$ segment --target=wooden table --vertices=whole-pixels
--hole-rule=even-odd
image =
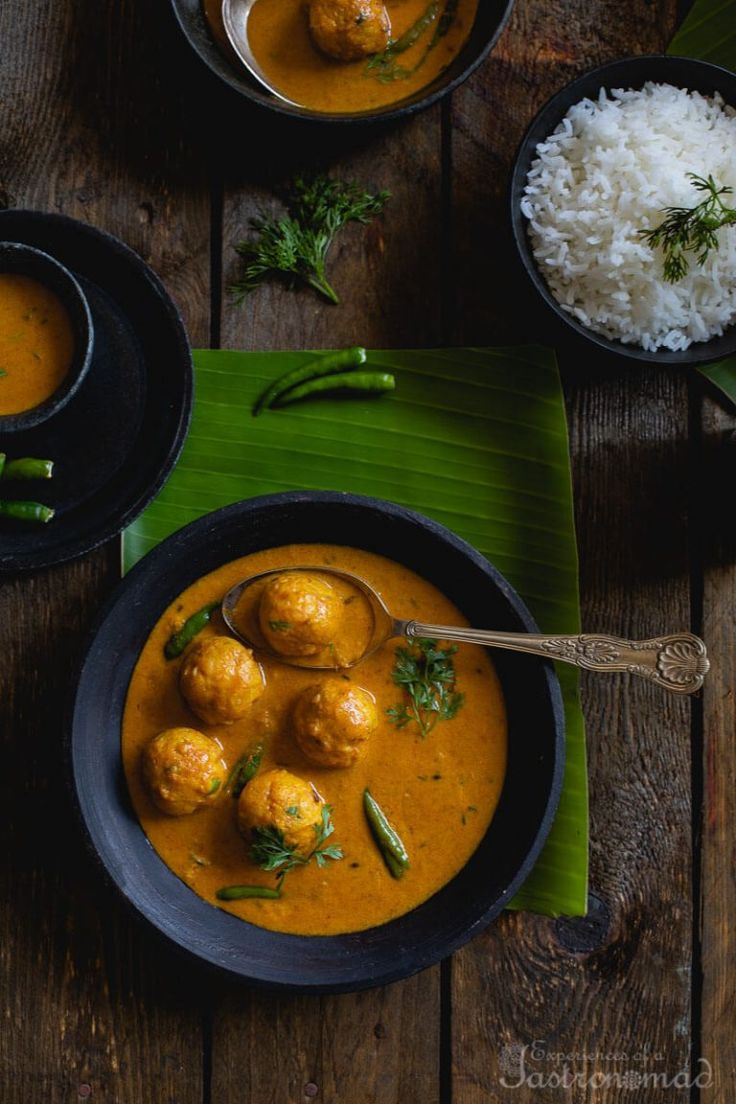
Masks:
[[[207,981],[126,912],[87,856],[71,812],[61,750],[61,707],[87,627],[118,578],[118,542],[65,567],[0,582],[0,732],[3,744],[0,939],[0,1100],[5,1104],[54,1104],[87,1099],[122,1104],[453,1104],[612,1102],[733,1104],[736,1093],[733,972],[736,949],[733,620],[736,600],[733,419],[699,383],[674,372],[601,365],[591,353],[568,357],[565,373],[573,451],[585,628],[641,637],[690,625],[705,634],[715,666],[702,698],[690,704],[628,677],[584,679],[591,785],[592,878],[589,918],[571,921],[508,914],[448,962],[387,989],[340,997],[275,997]],[[154,266],[181,307],[194,344],[244,348],[313,347],[361,342],[376,346],[517,342],[536,336],[511,293],[505,202],[508,170],[519,138],[535,110],[552,92],[584,69],[628,53],[658,52],[678,20],[673,0],[520,0],[494,55],[452,99],[401,125],[334,135],[291,129],[228,109],[220,118],[199,94],[198,71],[176,41],[166,5],[134,0],[6,0],[0,7],[0,204],[61,211],[118,234]],[[264,289],[238,309],[224,291],[237,269],[232,247],[256,209],[294,169],[318,164],[394,194],[384,220],[343,237],[331,269],[346,301],[337,310],[309,295]],[[680,1070],[707,1083],[692,1092],[670,1084]]]

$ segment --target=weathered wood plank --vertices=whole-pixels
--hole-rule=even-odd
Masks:
[[[736,1047],[733,1010],[736,1005],[736,876],[736,743],[736,672],[734,668],[734,623],[736,619],[736,524],[724,494],[736,472],[736,444],[733,409],[705,397],[702,412],[702,463],[694,474],[693,489],[700,508],[696,518],[698,540],[704,552],[703,630],[713,667],[703,692],[703,712],[701,856],[700,875],[701,1001],[700,1030],[704,1063],[698,1071],[702,1078],[701,1104],[728,1104],[736,1098]]]
[[[373,1104],[416,1104],[439,1101],[439,967],[395,985],[363,993],[329,997],[299,997],[267,996],[233,988],[223,994],[213,1022],[212,1100],[242,1104],[303,1104],[313,1099],[336,1104],[369,1101]]]
[[[92,1097],[123,1104],[200,1103],[202,1092],[201,1021],[178,961],[124,910],[85,851],[65,786],[61,747],[61,706],[69,690],[79,649],[102,600],[116,582],[120,566],[116,541],[72,565],[0,583],[0,633],[4,663],[0,672],[0,737],[8,769],[1,780],[3,802],[0,910],[0,998],[4,1028],[0,1036],[0,1098],[9,1104],[33,1099],[53,1104]],[[137,3],[78,5],[61,1],[50,8],[36,3],[0,8],[0,65],[3,74],[0,107],[0,187],[4,202],[73,215],[120,235],[156,267],[183,308],[194,337],[204,341],[208,332],[208,197],[186,142],[168,135],[182,132],[180,110],[157,71],[162,53],[157,19]]]
[[[522,1080],[521,1048],[539,1046],[524,1053],[525,1073],[537,1077],[518,1086],[514,1099],[538,1103],[559,1099],[558,1079],[567,1070],[582,1081],[567,1098],[576,1103],[591,1100],[591,1078],[598,1077],[597,1102],[623,1101],[640,1074],[672,1077],[690,1065],[691,862],[689,705],[631,677],[589,677],[582,684],[590,758],[593,911],[589,921],[553,921],[521,916],[508,917],[455,958],[454,970],[455,1104],[478,1104],[503,1098],[503,1085]],[[684,383],[663,373],[647,372],[636,378],[586,387],[571,403],[582,575],[583,625],[591,630],[642,638],[689,624],[685,513],[688,469]],[[653,1083],[645,1096],[649,1104],[669,1104],[673,1091]],[[627,1056],[612,1062],[610,1053]]]
[[[330,275],[343,300],[339,307],[330,307],[308,291],[294,293],[277,286],[260,289],[238,309],[224,293],[223,345],[244,348],[383,346],[437,344],[440,339],[441,260],[439,234],[442,186],[440,112],[435,110],[389,131],[337,139],[310,131],[291,142],[272,134],[266,177],[254,182],[237,163],[228,166],[224,221],[224,285],[234,281],[237,268],[230,250],[259,206],[272,201],[272,184],[286,182],[292,172],[325,165],[341,179],[355,179],[370,189],[389,188],[393,197],[383,217],[367,229],[350,227],[331,256]],[[213,1100],[242,1104],[300,1104],[311,1095],[338,1104],[369,1101],[373,1104],[436,1104],[439,1097],[439,967],[388,989],[330,998],[264,998],[232,992],[218,1010],[213,1031]]]
[[[440,245],[442,164],[439,108],[419,118],[385,129],[348,135],[309,130],[295,132],[270,124],[270,139],[255,178],[248,162],[238,162],[232,152],[226,170],[229,180],[224,213],[223,246],[223,309],[222,346],[237,348],[319,348],[355,344],[377,347],[395,347],[439,344],[440,337],[441,267]],[[278,284],[266,284],[237,307],[227,289],[237,278],[240,265],[233,246],[249,234],[248,220],[262,210],[280,210],[278,196],[296,172],[327,170],[342,179],[354,179],[369,191],[390,190],[392,197],[381,216],[367,227],[351,224],[340,234],[330,255],[328,273],[342,301],[338,307],[329,305],[310,290],[289,290]]]
[[[555,922],[529,916],[507,916],[455,958],[453,965],[453,1104],[485,1104],[506,1099],[512,1085],[519,1104],[558,1101],[566,1068],[573,1083],[565,1098],[573,1102],[625,1100],[643,1074],[673,1077],[689,1065],[691,935],[690,706],[633,679],[589,677],[582,684],[590,757],[592,857],[590,919]],[[597,365],[585,349],[565,355],[580,548],[584,627],[635,637],[689,625],[687,506],[688,416],[686,386],[677,376],[653,371],[629,372],[620,365]],[[599,1],[581,18],[558,4],[518,4],[511,24],[482,72],[454,96],[452,140],[455,307],[453,333],[457,341],[478,342],[544,338],[527,287],[514,278],[515,257],[507,234],[507,174],[526,125],[547,97],[581,71],[627,52],[656,52],[666,41],[674,15],[671,3],[654,10],[643,3],[620,7]],[[652,1082],[646,1094],[648,1104],[670,1101],[673,1093]]]

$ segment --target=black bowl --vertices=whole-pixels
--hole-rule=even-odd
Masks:
[[[171,0],[173,14],[190,47],[213,75],[231,90],[246,100],[284,116],[316,122],[341,124],[383,122],[408,116],[431,105],[465,81],[487,56],[495,44],[509,17],[514,0],[480,0],[478,11],[468,41],[446,69],[432,82],[412,95],[398,102],[373,111],[354,113],[324,113],[290,105],[274,98],[254,80],[236,58],[226,55],[213,38],[203,12],[202,0]]]
[[[72,328],[74,343],[73,358],[65,380],[47,400],[31,409],[15,414],[0,414],[0,433],[25,431],[40,424],[60,411],[77,392],[91,364],[94,338],[92,317],[86,297],[75,277],[66,267],[47,253],[19,242],[0,242],[0,272],[32,277],[55,294],[67,312]]]
[[[736,107],[736,75],[718,66],[692,59],[664,55],[624,59],[604,66],[581,76],[551,98],[532,122],[523,139],[516,160],[511,181],[511,216],[513,232],[521,262],[529,278],[544,302],[567,327],[602,350],[637,361],[688,367],[719,360],[736,353],[736,326],[732,325],[722,335],[705,342],[695,342],[685,351],[658,350],[653,352],[640,347],[609,339],[583,325],[562,308],[552,294],[534,258],[527,229],[528,223],[520,208],[528,173],[536,154],[536,147],[552,133],[572,106],[585,98],[595,98],[601,89],[639,89],[648,81],[666,83],[710,95],[719,92],[727,104]]]
[[[249,552],[294,542],[324,542],[349,544],[389,556],[431,580],[477,624],[533,632],[537,629],[524,604],[505,579],[483,557],[441,525],[393,504],[348,494],[293,492],[244,501],[202,517],[167,539],[140,562],[121,584],[99,620],[83,662],[70,716],[71,767],[78,803],[91,845],[122,895],[165,936],[206,963],[260,986],[303,991],[351,991],[400,979],[447,956],[491,921],[520,887],[533,866],[551,826],[562,785],[564,754],[564,723],[560,689],[551,663],[500,651],[493,656],[506,698],[509,721],[508,768],[500,803],[485,838],[464,869],[428,901],[403,917],[366,931],[338,936],[310,937],[283,934],[256,927],[206,903],[172,873],[149,844],[131,806],[121,765],[120,724],[130,677],[140,651],[156,620],[181,591],[205,573]]]

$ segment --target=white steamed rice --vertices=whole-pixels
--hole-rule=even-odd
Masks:
[[[691,253],[689,273],[675,285],[664,282],[662,249],[652,250],[637,231],[658,226],[666,206],[692,207],[705,197],[692,186],[687,174],[712,175],[719,186],[734,187],[734,196],[726,198],[727,205],[736,205],[736,112],[718,96],[711,98],[669,85],[648,83],[640,90],[601,90],[596,101],[586,99],[573,106],[551,136],[538,145],[521,204],[522,213],[529,219],[533,253],[555,299],[582,324],[605,336],[649,349],[681,350],[722,333],[736,318],[736,225],[718,230],[719,246],[700,267]]]

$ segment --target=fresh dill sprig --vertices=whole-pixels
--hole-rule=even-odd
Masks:
[[[407,700],[386,710],[389,720],[400,729],[413,722],[418,725],[422,738],[426,737],[440,720],[451,720],[463,705],[465,695],[455,690],[455,671],[452,657],[457,653],[457,647],[440,648],[436,640],[418,639],[408,647],[396,648],[396,661],[392,674],[393,681],[405,691]]]
[[[640,234],[652,249],[661,246],[664,256],[663,274],[667,282],[676,283],[686,275],[689,269],[689,262],[686,253],[694,253],[698,264],[703,265],[710,251],[718,248],[717,230],[724,226],[736,223],[736,210],[725,205],[721,197],[732,193],[733,189],[727,185],[719,188],[711,174],[706,178],[688,172],[693,188],[708,195],[693,208],[673,207],[664,208],[665,219],[653,230],[641,230]]]
[[[288,872],[298,866],[305,866],[313,859],[321,869],[331,860],[341,860],[344,856],[341,846],[333,844],[324,848],[324,844],[334,831],[334,826],[331,819],[332,807],[324,804],[321,813],[321,823],[313,826],[316,836],[315,849],[307,856],[303,856],[295,849],[286,844],[283,831],[275,826],[266,826],[253,829],[250,855],[253,862],[263,870],[269,872],[276,872],[279,885]],[[286,811],[291,815],[298,816],[298,808],[290,807]]]
[[[262,214],[251,220],[251,227],[259,233],[255,238],[239,242],[234,249],[245,261],[240,279],[230,288],[238,303],[265,280],[273,278],[284,280],[290,287],[300,282],[309,285],[333,304],[339,303],[339,297],[328,281],[326,274],[326,259],[335,236],[349,222],[368,223],[382,211],[391,194],[387,191],[371,194],[353,182],[342,182],[324,175],[310,177],[299,176],[294,181],[286,200],[287,213],[279,217]]]

